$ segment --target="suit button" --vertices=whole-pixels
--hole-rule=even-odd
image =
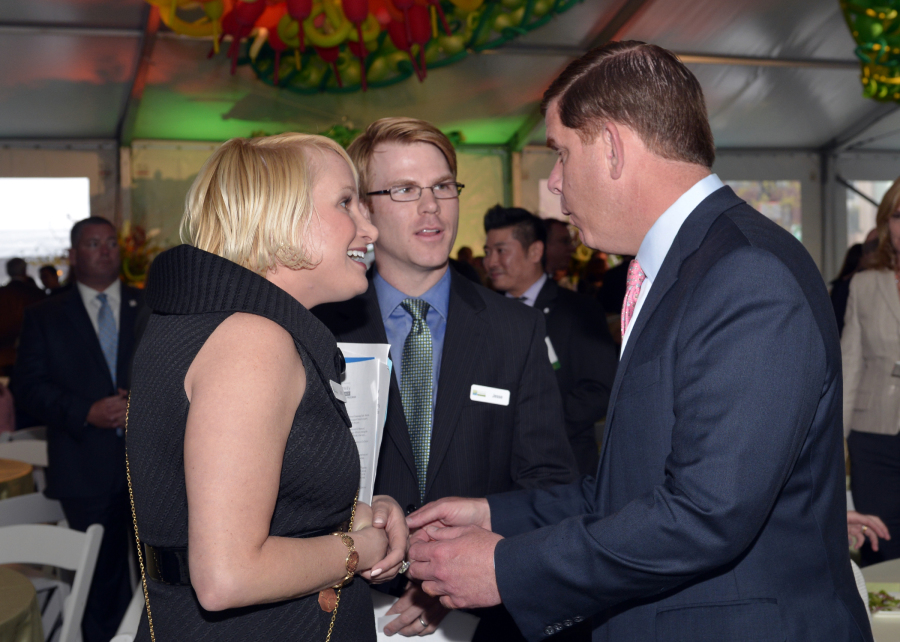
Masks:
[[[554,624],[554,626],[555,632],[559,632],[563,630],[563,626],[559,623]]]
[[[548,626],[544,629],[544,633],[549,636],[554,634],[555,630],[553,626]]]
[[[573,621],[568,619],[564,621],[563,624],[566,627],[570,627],[573,625]]]
[[[416,511],[419,508],[414,504],[408,504],[406,508],[406,514],[407,516]]]
[[[583,621],[585,619],[581,616],[576,616],[572,619],[575,623],[579,623]]]

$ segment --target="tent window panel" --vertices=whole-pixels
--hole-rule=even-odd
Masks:
[[[746,201],[757,210],[789,232],[802,242],[802,214],[801,185],[800,181],[782,180],[776,181],[725,181],[735,192],[739,197]]]
[[[863,243],[867,234],[875,227],[876,221],[877,206],[859,194],[847,189],[847,246],[849,247],[857,243]],[[894,181],[850,181],[855,189],[869,197],[873,201],[879,204]]]
[[[37,268],[43,263],[51,263],[61,267],[66,266],[65,255],[70,245],[69,233],[74,222],[90,216],[90,182],[88,178],[0,178],[0,257],[0,264],[4,265],[9,258],[18,257],[26,259],[29,264],[29,274],[37,275]],[[8,279],[3,268],[0,283]]]

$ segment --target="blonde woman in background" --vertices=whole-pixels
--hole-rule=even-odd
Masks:
[[[844,432],[849,448],[851,467],[851,487],[855,508],[861,513],[878,515],[889,531],[900,532],[900,394],[900,260],[900,178],[886,193],[878,209],[876,219],[877,247],[863,265],[865,269],[852,277],[841,342],[843,367],[844,402],[843,407]],[[866,544],[861,548],[862,566],[900,557],[900,540],[884,540],[876,547]]]
[[[135,357],[127,441],[134,506],[146,576],[148,604],[136,640],[299,640],[345,642],[375,639],[372,605],[365,580],[389,580],[397,574],[405,552],[407,531],[400,507],[388,497],[375,497],[372,508],[355,500],[360,476],[359,460],[340,386],[343,359],[329,330],[307,311],[316,304],[347,299],[367,290],[363,254],[378,233],[358,207],[357,173],[343,149],[325,137],[285,134],[266,138],[229,140],[205,163],[188,194],[183,224],[188,243],[159,255],[151,269],[146,295],[153,312]]]

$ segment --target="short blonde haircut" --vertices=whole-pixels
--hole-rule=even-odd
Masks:
[[[309,268],[316,264],[306,243],[310,221],[315,212],[312,191],[317,169],[314,154],[336,153],[347,162],[358,184],[358,175],[350,158],[342,147],[332,140],[321,136],[286,132],[280,135],[251,139],[235,138],[224,143],[204,164],[187,195],[184,215],[181,222],[181,237],[184,242],[227,259],[261,274],[279,264],[291,269]]]
[[[369,165],[378,145],[385,143],[411,144],[420,142],[432,144],[440,150],[447,162],[454,179],[457,175],[457,159],[455,150],[449,139],[437,127],[425,121],[406,117],[392,117],[380,119],[370,124],[363,133],[348,146],[347,151],[358,169],[361,200],[368,203],[370,199],[364,195],[371,190],[371,175]]]

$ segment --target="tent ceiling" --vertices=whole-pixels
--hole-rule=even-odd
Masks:
[[[247,66],[231,77],[225,56],[206,59],[210,43],[180,38],[161,27],[157,37],[144,37],[149,7],[141,0],[32,0],[0,3],[0,57],[9,63],[0,68],[0,139],[117,137],[124,126],[126,138],[219,140],[260,131],[271,133],[289,130],[320,131],[339,123],[361,126],[381,116],[404,114],[431,120],[446,130],[462,130],[468,143],[505,144],[517,135],[539,142],[543,135],[539,125],[534,129],[536,107],[543,89],[569,60],[594,42],[613,38],[652,41],[681,54],[704,86],[717,145],[721,148],[818,149],[837,141],[854,144],[856,149],[900,149],[900,112],[877,120],[891,109],[862,98],[851,40],[836,0],[588,0],[504,49],[471,57],[460,63],[431,72],[424,84],[413,80],[365,93],[302,96],[262,84]],[[138,82],[129,113],[127,100],[140,66],[142,47],[148,52],[146,87]]]

